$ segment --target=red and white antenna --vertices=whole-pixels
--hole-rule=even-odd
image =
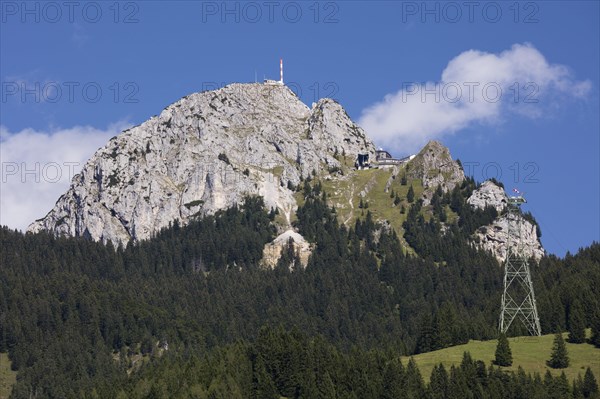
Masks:
[[[283,61],[281,57],[280,60],[280,83],[283,84]]]

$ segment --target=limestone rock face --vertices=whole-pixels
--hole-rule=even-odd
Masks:
[[[504,262],[506,258],[507,252],[509,246],[515,250],[517,246],[517,242],[513,240],[508,244],[508,236],[509,222],[512,230],[517,230],[517,220],[509,220],[507,215],[502,215],[495,220],[491,225],[480,227],[475,234],[475,242],[483,248],[492,252],[500,262]],[[524,253],[527,258],[532,258],[539,260],[545,253],[544,249],[539,241],[536,230],[536,226],[519,216],[520,220],[520,237]]]
[[[301,264],[304,268],[307,266],[308,260],[312,251],[310,244],[305,240],[303,236],[291,229],[289,229],[275,238],[272,242],[265,245],[263,252],[263,257],[262,262],[265,267],[274,268],[281,256],[282,252],[291,239],[294,250],[299,256]]]
[[[516,248],[517,242],[513,240],[509,243],[508,236],[509,222],[511,226],[511,230],[517,231],[517,225],[520,225],[519,235],[525,255],[539,260],[545,253],[538,236],[536,226],[532,223],[519,215],[517,220],[509,220],[508,215],[502,213],[504,212],[508,202],[508,198],[503,189],[491,181],[486,181],[472,193],[472,195],[468,198],[467,203],[476,208],[483,209],[487,206],[493,206],[501,215],[490,225],[480,227],[475,233],[473,238],[476,244],[485,249],[492,252],[500,262],[505,262],[508,247]]]
[[[461,167],[457,162],[453,160],[447,147],[436,141],[430,141],[407,165],[407,177],[410,179],[420,179],[425,189],[423,196],[424,204],[428,205],[435,190],[439,184],[444,192],[450,191],[458,184],[462,183],[465,178],[464,173]]]
[[[507,197],[503,189],[491,181],[487,180],[478,189],[474,191],[472,195],[468,198],[467,203],[476,208],[483,209],[488,206],[492,206],[500,213],[507,205]]]
[[[176,220],[183,225],[195,217],[240,203],[245,195],[262,195],[268,207],[278,208],[288,221],[297,206],[291,191],[287,189],[288,181],[295,185],[314,170],[318,172],[339,164],[339,154],[375,153],[375,147],[362,129],[352,122],[341,106],[332,100],[322,99],[311,110],[285,85],[254,84],[232,84],[217,90],[191,94],[164,109],[161,114],[114,137],[87,162],[80,173],[74,177],[67,192],[60,197],[52,210],[43,218],[31,224],[27,230],[34,232],[45,230],[59,235],[80,236],[103,242],[124,243],[130,240],[146,239]]]

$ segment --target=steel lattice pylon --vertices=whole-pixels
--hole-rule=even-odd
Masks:
[[[513,321],[517,318],[525,325],[530,335],[541,336],[541,331],[527,255],[525,253],[521,236],[523,218],[520,212],[520,206],[527,201],[522,195],[515,197],[509,197],[507,219],[508,228],[507,253],[505,263],[504,280],[500,319],[500,331],[505,334]]]

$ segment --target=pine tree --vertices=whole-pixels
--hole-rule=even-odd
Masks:
[[[549,367],[561,369],[569,367],[569,361],[568,354],[565,343],[561,333],[557,333],[554,340],[553,347],[550,360],[547,363]]]
[[[449,379],[448,374],[446,370],[442,364],[439,364],[439,366],[434,366],[431,376],[430,380],[429,389],[429,396],[433,399],[446,399],[449,395]]]
[[[275,399],[279,397],[277,390],[273,381],[271,377],[267,371],[263,360],[261,356],[257,356],[256,361],[254,366],[253,379],[252,383],[253,385],[253,398],[260,399],[271,398]]]
[[[322,377],[319,374],[317,381],[317,388],[319,393],[319,397],[325,399],[335,399],[336,395],[336,391],[335,386],[329,373],[330,372],[326,372]]]
[[[586,370],[583,381],[582,390],[583,396],[586,398],[590,398],[599,397],[598,393],[599,389],[597,382],[594,375],[589,367]]]
[[[503,366],[504,367],[512,365],[512,354],[508,340],[505,334],[501,333],[499,337],[498,342],[496,349],[494,363],[499,366]]]
[[[415,195],[414,190],[412,185],[411,185],[407,193],[407,200],[410,204],[411,203],[414,201]]]
[[[314,374],[312,370],[307,370],[304,375],[303,381],[299,388],[297,393],[298,394],[294,395],[300,399],[308,399],[318,397],[319,394]]]
[[[583,399],[585,398],[583,394],[583,380],[581,376],[581,374],[579,374],[577,378],[573,382],[573,399]]]
[[[390,360],[386,367],[383,374],[383,386],[382,399],[396,399],[405,397],[405,377],[404,368],[398,358]]]
[[[560,376],[554,379],[552,396],[558,398],[562,399],[570,397],[570,388],[569,383],[563,370]]]
[[[468,385],[464,374],[460,368],[453,365],[450,369],[449,387],[448,394],[447,398],[454,399],[459,399],[468,398],[470,393]]]
[[[585,323],[582,309],[579,301],[575,301],[571,306],[569,317],[569,342],[579,344],[585,342]]]
[[[422,377],[414,359],[411,357],[408,363],[406,370],[406,392],[408,397],[417,399],[421,398],[425,398],[426,394],[424,383]]]
[[[416,353],[423,353],[428,352],[434,350],[434,335],[437,335],[434,330],[434,326],[433,321],[429,315],[425,314],[421,322],[420,328],[421,334],[417,341],[416,349]]]

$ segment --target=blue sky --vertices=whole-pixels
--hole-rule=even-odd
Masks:
[[[0,128],[2,148],[2,203],[0,223],[23,229],[33,219],[44,216],[67,186],[70,175],[104,142],[128,125],[141,123],[186,94],[235,82],[248,82],[265,77],[278,78],[279,57],[284,58],[286,83],[309,105],[324,96],[336,98],[379,144],[398,156],[414,153],[427,139],[440,139],[477,179],[496,176],[511,190],[514,186],[527,193],[529,204],[525,207],[535,215],[543,229],[542,243],[548,251],[560,255],[600,239],[600,153],[599,96],[600,2],[594,1],[476,2],[330,1],[282,2],[143,1],[103,2],[24,2],[2,1],[0,11]],[[469,87],[473,87],[474,98],[468,98]]]

